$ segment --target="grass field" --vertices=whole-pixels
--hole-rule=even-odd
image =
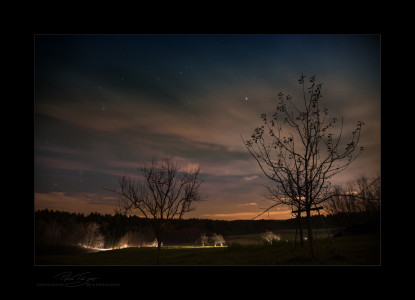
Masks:
[[[168,265],[380,265],[380,246],[379,235],[366,235],[341,237],[334,239],[337,252],[328,238],[317,238],[315,242],[315,257],[311,259],[307,240],[304,248],[294,247],[294,240],[287,238],[292,236],[292,232],[285,232],[286,236],[281,232],[281,241],[273,245],[266,245],[262,243],[258,235],[244,235],[228,237],[229,247],[182,247],[178,246],[168,247],[163,247],[161,251],[161,265]],[[75,255],[55,255],[39,256],[35,258],[35,265],[156,265],[156,248],[126,248],[117,250]]]
[[[225,237],[228,243],[238,243],[242,245],[254,244],[258,245],[259,244],[263,244],[264,240],[262,239],[261,234],[249,234],[245,235],[234,235]],[[295,229],[281,229],[279,230],[273,230],[274,233],[280,236],[281,241],[288,241],[294,243],[295,239]],[[325,239],[329,237],[325,229],[313,229],[314,239]],[[299,233],[297,233],[297,242],[299,242]],[[303,234],[306,235],[306,230]]]

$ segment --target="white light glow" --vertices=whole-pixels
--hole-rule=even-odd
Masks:
[[[122,249],[127,248],[130,246],[127,244],[123,244],[123,245],[119,247],[107,248],[99,248],[86,245],[79,243],[78,246],[87,249],[97,251],[108,251],[118,249]]]

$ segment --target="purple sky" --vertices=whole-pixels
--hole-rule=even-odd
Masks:
[[[367,149],[348,169],[333,179],[332,184],[342,184],[362,174],[370,176],[380,174],[380,36],[376,35],[36,35],[35,40],[35,115],[34,154],[35,176],[34,181],[35,209],[49,209],[82,212],[114,213],[116,197],[103,189],[109,185],[115,187],[120,174],[132,174],[152,156],[169,152],[178,160],[183,168],[201,165],[202,192],[208,197],[197,205],[197,209],[185,217],[224,219],[249,219],[258,214],[269,202],[262,196],[267,180],[245,148],[239,135],[249,138],[254,128],[261,124],[261,112],[271,114],[277,102],[277,95],[280,91],[298,98],[301,91],[297,80],[302,73],[308,77],[316,74],[316,82],[323,82],[323,102],[332,117],[344,118],[344,132],[350,134],[359,119],[367,124],[362,130],[361,145]],[[291,217],[288,209],[271,210],[270,218],[283,219]]]

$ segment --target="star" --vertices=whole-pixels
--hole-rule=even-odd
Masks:
[[[244,102],[247,102],[248,101],[248,97],[245,97],[244,100]]]

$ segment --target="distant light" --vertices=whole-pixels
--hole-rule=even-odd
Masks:
[[[118,247],[102,248],[94,247],[80,243],[78,243],[78,247],[79,246],[83,248],[92,250],[97,251],[109,251],[117,249],[122,249],[130,247],[127,243],[124,244]]]

